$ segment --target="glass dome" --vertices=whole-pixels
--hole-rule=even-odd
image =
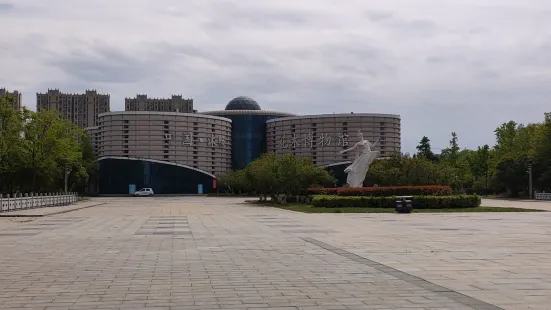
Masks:
[[[258,103],[253,99],[248,97],[242,96],[233,99],[228,103],[225,109],[226,110],[261,110],[261,109]]]

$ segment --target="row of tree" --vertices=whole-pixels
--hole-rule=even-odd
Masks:
[[[368,176],[368,181],[379,185],[419,185],[434,184],[449,185],[458,190],[473,189],[479,192],[491,192],[515,197],[529,195],[529,171],[532,167],[533,189],[551,191],[551,114],[546,114],[544,120],[540,123],[524,125],[511,121],[503,124],[494,130],[496,141],[495,146],[483,145],[474,150],[459,148],[457,134],[453,133],[448,147],[442,150],[441,154],[435,154],[431,149],[429,137],[423,137],[417,147],[417,153],[412,156],[401,154],[397,154],[387,161],[377,161],[370,169]]]
[[[64,190],[65,173],[68,172],[68,191],[84,191],[91,175],[95,174],[97,169],[97,162],[88,136],[79,128],[71,122],[58,119],[55,111],[35,112],[25,109],[21,111],[13,109],[13,99],[9,97],[0,97],[0,193],[33,192],[47,192]]]

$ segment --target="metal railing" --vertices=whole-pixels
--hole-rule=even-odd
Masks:
[[[541,192],[536,192],[535,195],[535,199],[538,200],[551,200],[551,193]]]
[[[6,212],[37,208],[61,206],[66,206],[78,201],[78,194],[75,192],[69,192],[67,193],[48,193],[44,194],[28,193],[23,194],[21,193],[11,195],[4,195],[0,194],[0,212]]]

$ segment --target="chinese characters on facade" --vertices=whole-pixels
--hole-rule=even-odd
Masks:
[[[214,148],[220,146],[225,147],[227,144],[227,140],[225,136],[212,134],[206,137],[207,138],[194,136],[192,133],[182,133],[182,146],[195,146],[201,144],[205,144],[210,147]],[[166,133],[164,139],[171,139],[170,138],[171,134],[168,134],[168,138]]]
[[[310,132],[302,136],[302,137],[295,134],[290,136],[286,135],[283,135],[278,142],[278,148],[283,149],[291,148],[293,149],[301,147],[307,147],[312,148],[318,146],[322,147],[327,146],[348,146],[349,142],[349,135],[346,133],[342,133],[337,135],[336,140],[328,134],[323,133],[316,135]]]

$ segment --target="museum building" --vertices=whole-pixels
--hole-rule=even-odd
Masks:
[[[191,113],[148,111],[127,111],[103,113],[99,115],[98,126],[85,129],[92,138],[94,147],[98,155],[99,169],[98,189],[100,194],[126,194],[141,188],[150,187],[158,194],[199,194],[217,191],[217,178],[233,169],[241,169],[267,151],[279,154],[292,153],[297,155],[310,157],[315,165],[324,167],[338,174],[351,162],[353,155],[339,155],[339,151],[351,146],[358,141],[356,131],[361,130],[366,138],[372,143],[379,139],[376,149],[384,157],[400,151],[400,116],[387,114],[338,114],[297,116],[289,113],[262,110],[257,102],[247,97],[237,97],[228,103],[225,110]]]

